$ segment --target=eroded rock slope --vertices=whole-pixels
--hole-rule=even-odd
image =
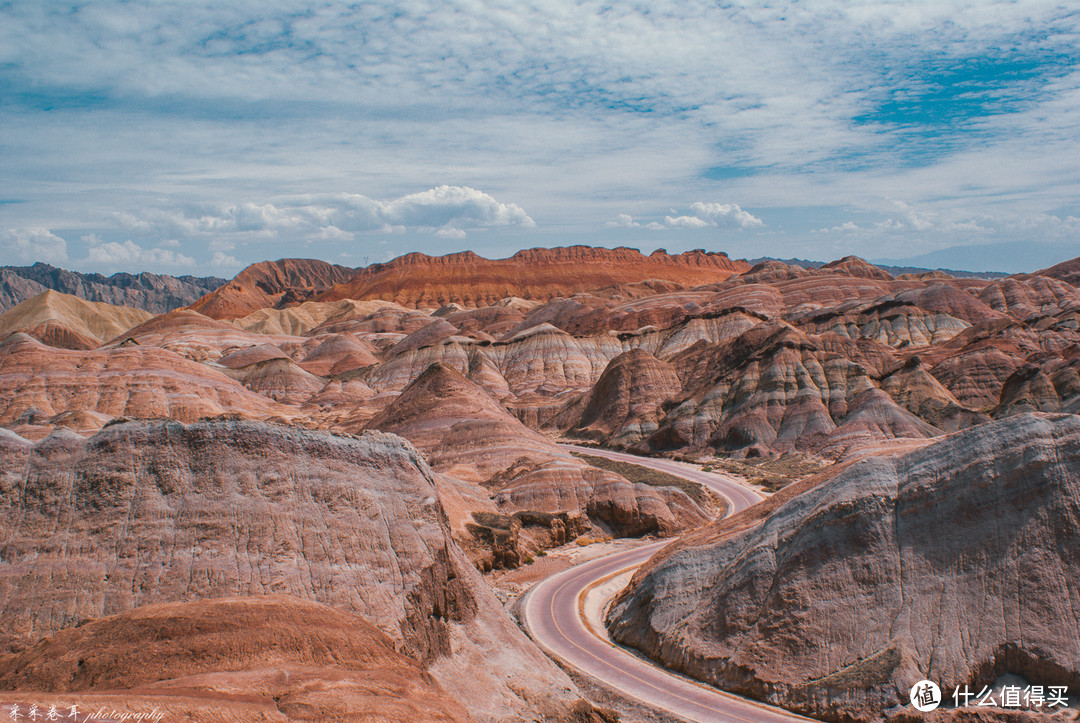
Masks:
[[[1040,685],[1080,685],[1080,643],[1074,631],[1079,622],[1072,603],[1080,594],[1080,507],[1080,417],[1025,414],[975,427],[903,456],[869,458],[844,468],[829,479],[808,482],[738,516],[715,523],[656,556],[640,570],[609,612],[608,623],[613,637],[674,668],[721,687],[829,720],[878,720],[906,704],[909,688],[920,679],[932,679],[947,691],[965,684],[978,690],[1008,672]]]
[[[451,538],[430,470],[419,453],[398,437],[370,432],[359,439],[252,422],[153,423],[129,422],[110,426],[89,439],[62,430],[36,444],[0,431],[0,590],[3,641],[16,651],[89,619],[125,613],[146,605],[275,594],[321,603],[371,622],[401,650],[425,666],[444,689],[481,719],[544,714],[560,716],[577,704],[575,687],[516,628]]]

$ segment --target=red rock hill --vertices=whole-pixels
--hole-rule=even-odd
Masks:
[[[356,272],[352,269],[312,259],[284,259],[276,261],[256,263],[246,268],[229,282],[191,304],[189,308],[215,319],[232,319],[242,317],[263,308],[302,302],[311,296],[350,279]]]
[[[483,306],[511,296],[543,301],[576,293],[656,279],[691,286],[718,282],[750,268],[744,261],[732,261],[724,254],[697,250],[675,255],[659,250],[647,256],[635,249],[625,248],[612,249],[575,246],[559,248],[523,250],[506,259],[489,260],[469,251],[437,257],[414,253],[360,270],[349,282],[338,285],[316,297],[321,301],[345,299],[385,299],[410,307],[438,307],[454,302],[468,307]]]

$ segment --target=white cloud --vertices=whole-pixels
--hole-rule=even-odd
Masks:
[[[699,228],[716,225],[715,223],[697,216],[688,216],[684,215],[675,217],[669,216],[665,216],[664,225],[668,228],[678,229],[679,228]]]
[[[150,266],[159,267],[188,267],[194,265],[194,259],[169,249],[160,248],[146,249],[129,240],[122,243],[97,241],[88,247],[87,261],[92,264],[112,268],[137,268]]]
[[[641,227],[641,224],[635,221],[631,215],[624,213],[619,213],[615,220],[606,222],[606,227],[619,228],[636,228]]]
[[[771,209],[843,207],[872,235],[875,221],[920,243],[949,243],[949,232],[984,233],[951,225],[995,213],[1028,217],[1072,207],[1080,194],[1080,74],[1074,61],[1080,17],[1053,0],[938,0],[689,2],[613,3],[597,0],[546,0],[540,3],[460,3],[327,0],[309,13],[287,3],[249,0],[137,3],[99,0],[72,8],[53,3],[9,2],[0,11],[0,58],[14,111],[3,117],[5,183],[24,203],[4,208],[6,226],[69,228],[74,217],[105,236],[120,228],[139,243],[227,236],[237,241],[344,240],[369,231],[443,233],[530,225],[491,225],[514,204],[447,217],[452,200],[410,193],[435,179],[455,179],[512,199],[546,226],[582,235],[625,209],[660,209],[609,227],[669,229],[663,210],[692,198],[735,197],[771,221],[773,237],[799,247],[816,221],[794,223]],[[986,106],[988,113],[910,134],[879,111],[888,98],[935,103],[935,118]],[[981,66],[1006,63],[984,99],[979,77],[964,83],[959,103],[923,91],[943,78],[932,71]],[[669,216],[683,230],[701,220],[738,228],[761,227],[754,214],[709,216],[682,206]],[[325,197],[358,182],[381,200],[354,204]],[[881,199],[895,196],[938,216],[912,220],[897,208],[881,209]],[[22,98],[71,99],[47,112]],[[151,212],[163,199],[186,205],[180,214]],[[239,187],[253,204],[223,204]],[[308,201],[282,199],[298,189],[314,194]],[[50,179],[41,179],[41,158],[50,158]]]
[[[226,254],[221,251],[215,251],[212,256],[211,262],[211,266],[221,269],[230,269],[238,267],[242,264],[238,259],[231,255]]]
[[[935,225],[934,220],[935,214],[916,210],[913,206],[903,201],[895,200],[894,205],[900,213],[900,219],[890,219],[886,223],[888,227],[897,228],[907,228],[919,231],[927,231],[933,229]]]
[[[439,238],[456,239],[462,239],[466,237],[466,232],[460,229],[450,226],[449,226],[438,229],[435,233]]]
[[[638,222],[629,214],[619,213],[613,221],[608,221],[605,225],[612,228],[642,228],[653,230],[690,229],[723,226],[736,227],[744,229],[764,226],[764,221],[741,208],[737,204],[694,202],[689,206],[689,214],[665,215],[662,221],[652,221],[645,223]],[[679,214],[673,208],[670,214]]]
[[[31,264],[39,261],[52,264],[62,263],[67,260],[67,245],[64,239],[43,228],[25,228],[21,229],[8,229],[0,231],[0,247],[6,260],[1,263],[8,264],[15,262]]]
[[[764,222],[759,218],[742,209],[737,204],[696,202],[690,205],[690,209],[695,217],[711,222],[711,225],[716,225],[721,221],[734,224],[743,228],[759,227],[764,226]]]
[[[331,225],[327,225],[319,229],[315,239],[325,241],[348,241],[354,238],[354,234]]]
[[[229,206],[196,205],[187,208],[150,211],[143,217],[132,215],[127,219],[132,228],[145,229],[148,225],[166,233],[177,233],[191,237],[212,236],[211,249],[230,251],[237,241],[265,239],[298,239],[340,241],[353,239],[355,234],[368,232],[399,233],[409,230],[431,233],[444,237],[462,238],[466,230],[510,226],[533,227],[536,223],[519,205],[499,201],[488,194],[469,187],[441,185],[426,191],[407,195],[385,201],[358,194],[313,194],[277,198],[265,203],[244,202]]]
[[[431,227],[448,226],[470,228],[479,228],[501,226],[518,226],[533,227],[536,223],[518,205],[501,203],[489,195],[469,187],[442,185],[427,191],[408,195],[379,205],[381,212],[390,220],[404,226]]]
[[[989,230],[979,225],[979,224],[975,219],[971,219],[966,221],[950,223],[946,228],[951,231],[972,232],[983,232]]]
[[[839,225],[831,227],[816,229],[809,232],[813,234],[836,233],[851,233],[859,231],[860,227],[853,221],[849,220]]]

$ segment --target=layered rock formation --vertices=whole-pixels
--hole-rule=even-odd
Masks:
[[[465,307],[486,306],[508,297],[521,297],[528,300],[546,300],[556,297],[567,297],[575,293],[652,279],[672,281],[685,285],[698,285],[720,281],[749,267],[743,262],[730,260],[726,255],[694,251],[672,256],[659,250],[646,257],[636,250],[627,248],[609,249],[576,246],[564,248],[524,250],[507,259],[487,260],[469,251],[435,258],[415,253],[360,270],[352,280],[320,295],[318,300],[357,299],[384,299],[412,307],[439,308],[452,302]]]
[[[977,690],[1007,673],[1044,685],[1080,686],[1080,651],[1073,631],[1077,621],[1069,601],[1080,594],[1078,561],[1073,551],[1080,542],[1080,519],[1075,502],[1080,494],[1080,418],[1026,414],[972,428],[904,456],[870,458],[780,494],[767,504],[713,524],[656,555],[637,574],[613,606],[607,621],[614,638],[699,679],[826,720],[880,720],[907,703],[908,689],[919,679],[931,678],[946,691],[965,684]]]
[[[8,309],[19,303],[49,290],[75,296],[88,301],[135,308],[155,314],[164,313],[188,304],[224,284],[226,280],[214,277],[172,276],[145,272],[137,274],[118,273],[108,277],[95,273],[87,274],[60,269],[40,262],[28,267],[0,266],[0,311]]]
[[[193,424],[128,422],[111,426],[89,439],[61,431],[36,444],[0,430],[0,520],[2,632],[8,647],[18,649],[88,619],[125,613],[146,605],[275,594],[317,602],[370,621],[399,649],[424,666],[446,691],[480,719],[568,714],[578,697],[572,684],[514,626],[451,538],[428,465],[410,446],[392,435],[369,434],[357,439],[257,423],[219,422]],[[254,652],[254,645],[274,634],[262,627],[240,645]],[[97,674],[92,666],[70,684],[89,683]],[[318,632],[304,644],[318,647]],[[19,683],[18,669],[5,678]],[[181,665],[177,673],[195,672]]]
[[[28,439],[44,439],[60,427],[90,436],[117,418],[169,418],[192,424],[207,416],[290,422],[294,429],[114,424],[88,442],[62,430],[34,447],[1,431],[8,459],[28,459],[24,471],[0,476],[6,505],[30,482],[58,521],[11,512],[13,536],[26,524],[41,532],[37,542],[0,540],[0,566],[9,565],[0,603],[11,606],[9,641],[18,645],[82,619],[146,604],[278,592],[363,617],[439,680],[449,696],[481,703],[482,719],[565,710],[571,697],[538,693],[564,679],[521,671],[521,638],[505,632],[473,589],[473,568],[514,567],[590,528],[591,535],[673,534],[704,521],[704,512],[675,489],[632,483],[618,474],[585,465],[539,431],[584,437],[644,453],[772,458],[763,467],[808,454],[815,465],[894,455],[1008,424],[1028,413],[1080,410],[1080,294],[1067,279],[1067,264],[1054,272],[1004,278],[956,279],[944,273],[894,276],[853,256],[814,270],[767,260],[750,269],[717,253],[648,256],[627,249],[537,249],[493,262],[468,253],[436,258],[416,254],[360,271],[292,259],[253,266],[194,306],[149,318],[49,293],[0,318],[0,424]],[[415,453],[331,436],[325,444],[300,427],[355,433],[377,427],[412,439],[434,469],[392,461]],[[381,508],[382,496],[400,496],[442,510],[413,522],[432,534],[428,558],[398,533],[398,513],[412,520],[414,508]],[[309,476],[379,478],[379,495],[365,496],[340,480],[322,488]],[[29,600],[52,579],[58,582],[61,602],[50,606]],[[513,680],[482,673],[473,688],[459,670],[499,671],[507,654]],[[798,557],[779,529],[777,566]],[[402,475],[419,486],[404,494],[384,477]],[[773,511],[805,486],[782,492],[761,509]],[[360,691],[357,668],[341,673],[346,689]],[[753,651],[775,639],[762,635],[738,649]],[[322,450],[347,447],[367,463]],[[667,637],[658,649],[682,650]],[[47,485],[69,485],[67,498]]]
[[[807,335],[780,321],[761,324],[731,341],[714,345],[699,343],[671,360],[683,384],[682,395],[675,398],[656,432],[638,445],[643,449],[701,449],[707,447],[730,453],[757,456],[769,451],[813,451],[840,455],[854,444],[901,438],[925,438],[941,432],[901,407],[876,387],[866,364],[860,363],[858,346],[852,346],[844,356],[829,350],[823,337]]]
[[[1061,263],[1043,270],[1036,272],[1037,275],[1055,278],[1075,286],[1080,285],[1080,258],[1076,258]]]
[[[876,449],[900,439],[920,439],[1025,408],[1067,409],[1071,392],[1061,380],[1052,400],[1045,385],[1023,394],[1041,399],[1033,406],[1003,401],[1005,381],[1022,369],[1063,366],[1080,352],[1080,294],[1065,282],[1035,274],[992,280],[952,278],[942,273],[895,277],[852,256],[813,270],[768,260],[740,274],[726,257],[696,253],[675,256],[577,247],[523,252],[496,262],[463,253],[435,259],[413,254],[353,276],[344,268],[293,260],[255,265],[198,305],[224,317],[266,304],[232,321],[220,321],[190,309],[157,316],[113,338],[106,348],[137,345],[168,350],[222,372],[294,410],[292,417],[322,428],[358,429],[435,362],[468,376],[529,427],[591,427],[576,418],[613,358],[637,349],[676,369],[679,387],[626,418],[625,435],[613,428],[598,437],[644,451],[715,451],[745,455],[797,451],[845,457],[864,444]],[[385,300],[302,301],[344,277],[373,286],[359,295],[388,295],[420,310]],[[52,343],[89,349],[101,339],[74,324],[38,329]],[[536,283],[532,300],[498,295],[524,293],[513,284]],[[669,273],[682,281],[640,280],[641,275]],[[856,396],[874,387],[888,395]],[[713,283],[685,288],[707,276]],[[339,284],[327,299],[348,289]],[[784,339],[770,337],[783,326]]]
[[[568,457],[551,440],[521,424],[482,389],[449,366],[434,363],[381,413],[367,424],[365,428],[396,433],[408,439],[422,451],[434,468],[468,481],[480,482],[505,469],[521,458],[536,462],[556,457]]]
[[[25,333],[49,345],[67,349],[93,349],[123,332],[149,320],[153,314],[134,308],[87,301],[78,297],[49,290],[19,303],[0,315],[0,340],[18,332]]]
[[[404,310],[391,303],[376,300],[361,302],[350,300],[343,300],[336,302],[308,302],[282,309],[269,307],[256,310],[246,316],[234,320],[235,325],[246,330],[267,334],[296,336],[305,334],[320,326],[342,320],[365,317],[387,308]]]
[[[664,414],[661,405],[681,391],[681,383],[673,367],[661,361],[643,349],[637,348],[619,355],[612,360],[590,392],[564,408],[552,422],[553,426],[567,430],[570,434],[602,442],[606,446],[625,448],[635,445],[656,431]]]
[[[378,720],[405,723],[420,721],[470,721],[466,708],[445,693],[417,660],[396,651],[392,640],[361,617],[316,603],[284,596],[255,596],[148,605],[65,629],[18,654],[0,660],[0,691],[83,693],[107,691],[121,702],[108,708],[157,709],[165,719],[215,723],[222,720]]]
[[[265,308],[297,304],[324,290],[348,280],[355,274],[355,270],[313,259],[283,259],[275,262],[261,262],[248,267],[230,281],[191,303],[190,308],[214,319],[236,319]]]
[[[488,394],[451,367],[435,363],[365,427],[397,433],[413,442],[427,457],[435,469],[457,479],[482,485],[487,493],[481,499],[491,499],[503,515],[525,514],[526,525],[535,512],[538,525],[552,530],[557,515],[561,525],[570,524],[579,530],[590,524],[619,535],[668,534],[703,523],[708,516],[681,490],[633,483],[616,474],[587,465],[568,454],[544,436],[525,427]],[[540,546],[565,542],[565,536],[543,533],[521,542]],[[494,533],[478,531],[472,536],[480,542],[489,537],[497,543]],[[500,529],[511,530],[509,520]],[[482,502],[477,510],[486,511]]]
[[[215,320],[189,309],[178,310],[154,317],[146,322],[128,330],[111,341],[107,346],[118,347],[133,345],[150,346],[169,350],[197,362],[218,361],[222,356],[242,348],[266,344],[303,346],[307,339],[300,337],[267,335],[243,330],[230,323]]]
[[[70,351],[49,347],[23,334],[17,334],[0,343],[0,424],[12,425],[25,415],[46,421],[71,413],[92,414],[89,426],[74,425],[78,431],[92,431],[114,417],[149,418],[169,418],[192,423],[206,416],[236,414],[255,419],[290,418],[296,415],[293,411],[252,392],[222,373],[166,350],[143,346],[131,346],[96,351]]]

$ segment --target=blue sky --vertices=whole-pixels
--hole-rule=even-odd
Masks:
[[[588,243],[677,251],[703,247],[737,256],[909,258],[958,246],[972,269],[1029,270],[1080,252],[1080,11],[1060,2],[1024,1],[611,2],[511,1],[312,3],[236,0],[231,3],[15,0],[0,5],[0,265],[46,261],[72,269],[231,275],[252,261],[289,256],[317,257],[355,267],[415,250],[433,253],[470,249],[494,258],[525,247]]]

